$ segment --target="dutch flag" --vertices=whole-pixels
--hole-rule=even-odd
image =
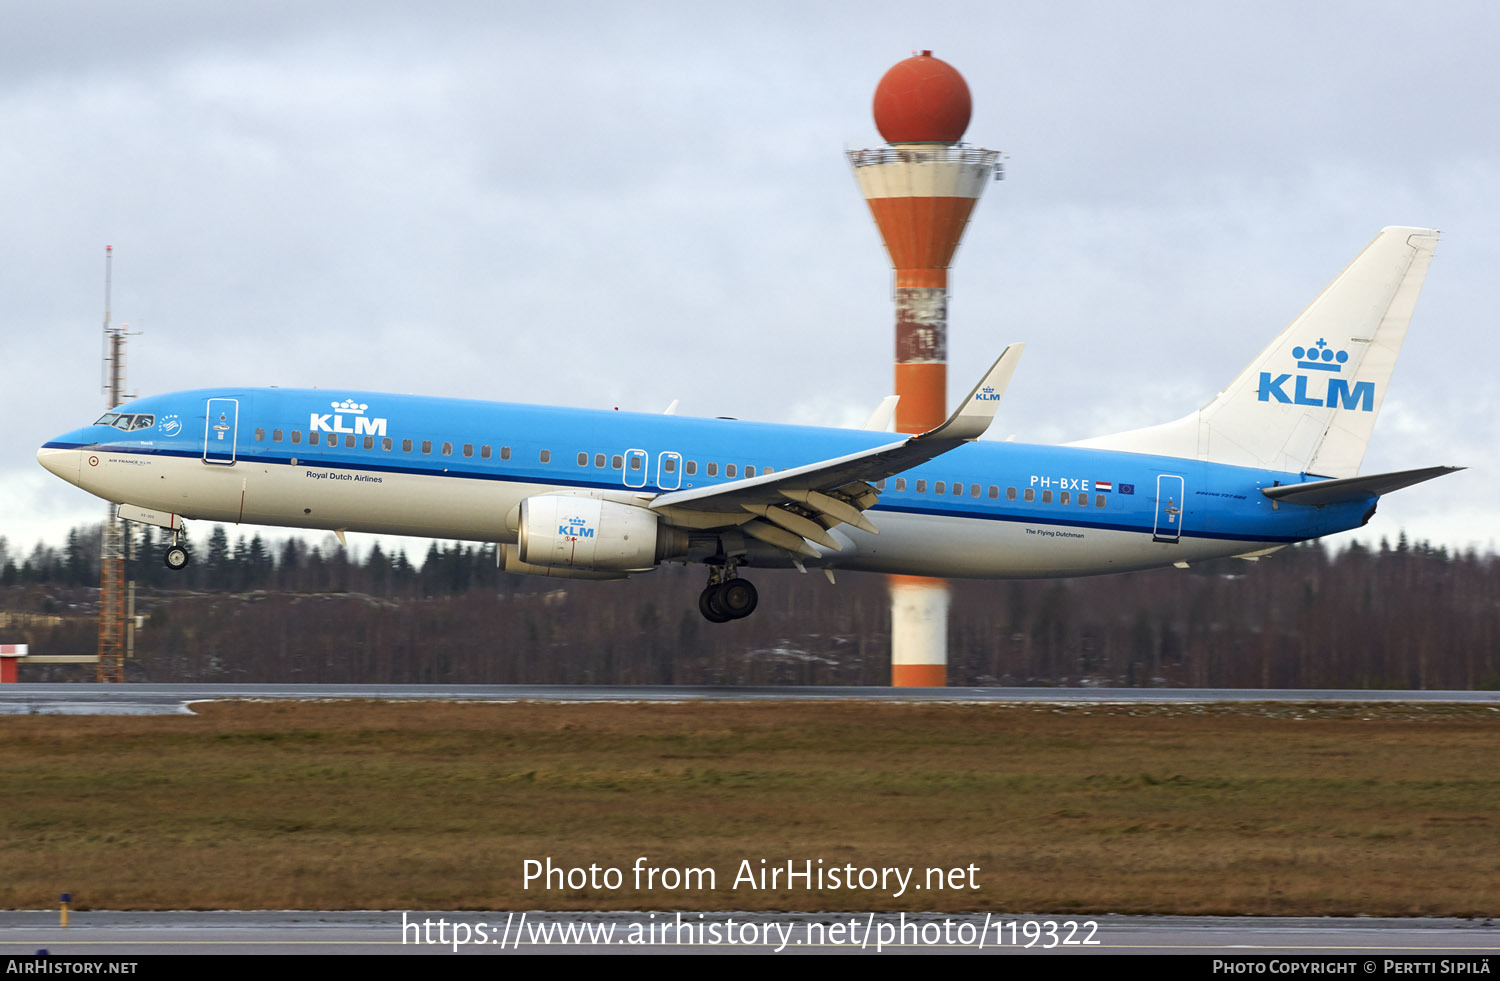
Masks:
[[[1096,491],[1103,492],[1111,492],[1113,488],[1112,482],[1094,481],[1093,486]]]

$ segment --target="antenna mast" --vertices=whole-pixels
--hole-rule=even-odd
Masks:
[[[106,409],[113,409],[125,401],[124,380],[124,347],[129,324],[111,327],[112,246],[106,246],[105,261],[105,304],[103,328],[104,346],[104,359],[102,385],[106,398]]]
[[[96,678],[98,682],[124,682],[124,662],[127,650],[126,584],[125,580],[126,550],[120,522],[114,504],[107,504],[101,543],[101,583],[99,605],[98,659]],[[105,288],[103,385],[106,395],[106,409],[112,409],[124,402],[124,347],[128,324],[112,328],[110,311],[112,260],[112,246],[105,246]]]

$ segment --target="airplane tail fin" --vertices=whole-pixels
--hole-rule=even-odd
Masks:
[[[1080,441],[1071,445],[1164,455],[1340,478],[1357,474],[1437,242],[1437,230],[1391,226],[1383,230],[1225,389],[1196,413],[1164,425]]]

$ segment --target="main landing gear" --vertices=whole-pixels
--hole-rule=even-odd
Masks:
[[[758,593],[752,583],[735,575],[734,561],[730,560],[723,565],[711,566],[708,584],[700,595],[699,606],[701,614],[710,622],[721,623],[746,617],[753,613],[758,603]]]
[[[163,560],[167,568],[173,571],[180,571],[188,565],[190,560],[190,555],[181,543],[184,537],[182,529],[174,529],[172,544],[164,551]]]

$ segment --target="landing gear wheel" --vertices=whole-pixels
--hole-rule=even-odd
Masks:
[[[718,586],[714,604],[734,619],[741,619],[753,613],[758,603],[758,592],[751,582],[741,578],[734,578]]]
[[[167,568],[177,572],[189,565],[190,557],[185,549],[177,545],[172,545],[164,552],[163,561]]]
[[[724,623],[734,618],[728,614],[721,611],[715,601],[720,587],[712,585],[703,590],[700,595],[699,604],[700,611],[704,618],[713,623]]]

